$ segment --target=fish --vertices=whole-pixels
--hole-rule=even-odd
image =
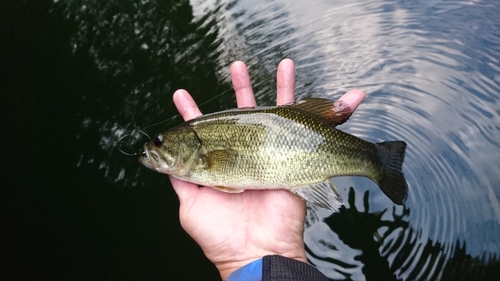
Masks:
[[[400,140],[372,143],[335,128],[349,118],[352,110],[347,110],[337,102],[322,98],[309,98],[285,105],[226,110],[204,115],[178,125],[158,135],[150,141],[144,144],[144,153],[139,159],[140,163],[151,170],[170,175],[181,180],[231,193],[239,193],[249,189],[286,189],[308,202],[332,211],[337,211],[343,204],[342,197],[330,179],[339,176],[360,176],[369,178],[377,184],[386,196],[396,204],[403,205],[407,198],[408,186],[402,170],[406,147],[406,142]]]

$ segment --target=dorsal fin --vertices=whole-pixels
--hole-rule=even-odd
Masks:
[[[348,120],[352,113],[352,109],[348,105],[341,101],[332,101],[327,99],[321,98],[309,98],[289,104],[283,106],[292,108],[318,115],[330,122],[332,125],[336,126],[341,124]]]

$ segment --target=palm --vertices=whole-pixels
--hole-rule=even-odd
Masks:
[[[305,212],[305,203],[294,195],[284,190],[263,191],[255,190],[250,190],[237,194],[230,194],[221,192],[208,187],[199,188],[195,185],[172,179],[174,185],[182,185],[185,192],[189,189],[192,194],[187,200],[181,201],[180,218],[182,226],[202,248],[207,257],[216,264],[228,261],[246,263],[268,254],[281,254],[301,259],[305,258],[301,252],[296,253],[295,249],[303,247],[302,235]]]

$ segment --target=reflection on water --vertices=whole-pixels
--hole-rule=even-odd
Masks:
[[[422,231],[413,229],[408,221],[410,209],[405,207],[400,214],[395,208],[369,213],[369,194],[367,190],[363,197],[363,210],[358,210],[355,205],[356,197],[354,189],[350,187],[349,192],[348,205],[353,207],[342,207],[338,213],[334,213],[323,219],[324,225],[316,214],[320,211],[313,205],[308,205],[308,216],[306,222],[306,232],[307,252],[310,262],[320,268],[331,278],[335,280],[359,280],[363,279],[372,280],[493,280],[497,277],[500,261],[497,254],[486,256],[474,257],[466,253],[466,245],[457,240],[454,245],[449,245],[428,239],[426,243],[421,243],[419,237]],[[331,241],[324,241],[328,236],[323,233],[330,230],[336,235],[330,237]]]
[[[148,140],[138,129],[152,127],[157,131],[172,125],[178,116],[170,97],[174,90],[180,88],[187,88],[196,99],[200,100],[229,88],[229,83],[219,83],[215,72],[216,66],[212,57],[217,55],[215,48],[216,32],[213,28],[213,19],[206,17],[192,23],[192,10],[187,1],[114,1],[94,2],[82,1],[61,2],[53,7],[52,14],[69,20],[61,24],[73,24],[75,32],[70,35],[71,58],[86,68],[86,73],[92,85],[92,89],[85,88],[80,95],[83,126],[77,137],[83,141],[86,136],[98,134],[102,137],[99,141],[100,149],[105,153],[97,156],[82,153],[78,163],[95,162],[105,171],[105,176],[119,181],[126,186],[134,187],[142,184],[139,166],[118,164],[131,159],[115,153],[116,140],[126,136],[123,141],[131,144],[123,146],[130,154],[139,151],[138,143],[143,143]],[[162,127],[152,126],[159,121],[163,122]],[[136,145],[136,150],[131,149],[132,144]],[[205,85],[200,87],[192,85]]]
[[[389,254],[394,254],[395,250],[402,246],[402,241],[405,231],[409,225],[408,221],[409,209],[404,208],[402,214],[397,215],[395,209],[392,210],[391,218],[383,221],[383,215],[387,212],[387,208],[379,212],[369,213],[368,190],[363,196],[364,211],[358,211],[355,206],[355,193],[352,187],[349,191],[348,202],[351,208],[342,207],[339,212],[322,219],[328,227],[316,225],[320,220],[317,215],[318,209],[312,205],[308,205],[308,219],[306,223],[306,234],[308,245],[314,244],[316,239],[321,242],[314,249],[307,248],[311,263],[320,267],[327,266],[324,271],[328,272],[328,277],[336,279],[347,279],[359,280],[365,278],[369,280],[379,278],[379,280],[395,280],[393,270],[400,270],[399,266],[390,268],[387,258],[378,252],[385,243],[390,244],[394,243],[391,250],[385,252]],[[326,242],[319,234],[325,231],[332,231],[336,234],[334,240]],[[322,251],[318,249],[326,245],[344,245],[344,249],[332,249],[328,251]],[[341,263],[333,262],[321,266],[316,263],[321,263],[328,259],[341,261]],[[323,228],[323,231],[316,231],[315,228]],[[348,252],[349,259],[345,259]],[[326,253],[327,259],[322,252]],[[423,267],[418,270],[424,271]]]
[[[14,142],[23,144],[12,159],[13,169],[27,168],[24,159],[33,159],[33,179],[24,178],[30,199],[39,196],[49,201],[35,204],[21,195],[19,201],[41,212],[23,228],[40,253],[38,260],[49,260],[55,271],[68,271],[94,279],[119,279],[123,276],[137,276],[144,279],[167,278],[171,271],[191,279],[196,274],[217,278],[217,274],[209,271],[184,273],[178,266],[201,254],[184,235],[176,219],[177,200],[165,176],[148,171],[139,165],[136,158],[121,154],[116,148],[116,141],[124,136],[131,153],[138,151],[147,138],[135,129],[142,129],[150,136],[181,121],[170,99],[175,89],[186,88],[201,104],[202,112],[217,111],[235,106],[229,80],[229,65],[236,60],[243,60],[248,64],[259,103],[269,105],[275,102],[275,70],[280,60],[288,56],[296,62],[297,98],[315,96],[335,99],[349,89],[360,88],[367,92],[367,99],[341,129],[373,142],[401,139],[408,143],[404,170],[410,189],[406,206],[394,206],[370,180],[355,178],[334,179],[344,198],[349,198],[345,208],[334,214],[309,206],[305,236],[308,258],[331,279],[374,280],[490,279],[499,271],[500,239],[500,68],[498,58],[500,47],[499,4],[494,0],[462,2],[452,1],[283,1],[248,0],[232,1],[116,0],[106,1],[71,0],[33,5],[44,17],[20,21],[32,47],[25,47],[35,54],[23,63],[15,63],[29,79],[27,84],[19,83],[11,110],[22,125],[21,136]],[[39,226],[40,218],[52,217],[52,221],[42,223],[52,231]],[[33,134],[45,141],[30,142]],[[66,130],[73,122],[79,124],[75,130]],[[45,170],[52,174],[49,180],[37,180],[46,177]],[[24,1],[19,7],[28,7],[30,1]],[[82,270],[80,264],[95,271]]]

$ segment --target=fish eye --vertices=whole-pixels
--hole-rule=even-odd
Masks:
[[[163,139],[162,135],[159,135],[153,139],[153,141],[154,145],[158,147],[162,145],[163,143]]]

